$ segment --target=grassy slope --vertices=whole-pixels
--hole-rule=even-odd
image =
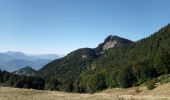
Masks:
[[[170,83],[165,83],[167,84],[163,84],[156,86],[158,87],[153,90],[149,91],[150,90],[147,90],[145,86],[136,87],[125,89],[116,88],[112,89],[108,89],[104,91],[98,93],[92,94],[85,94],[69,93],[53,91],[43,91],[35,90],[29,89],[31,90],[25,89],[20,89],[5,87],[0,87],[0,100],[170,100]]]

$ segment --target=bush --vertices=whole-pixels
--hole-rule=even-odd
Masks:
[[[27,85],[26,83],[23,87],[23,88],[27,88],[28,90],[29,86],[28,83]]]
[[[150,90],[151,90],[155,88],[155,82],[153,81],[148,81],[146,85],[147,85],[147,89]]]
[[[59,87],[61,87],[61,83],[56,79],[50,79],[49,81],[48,79],[48,83],[47,81],[44,87],[45,90],[59,90]]]

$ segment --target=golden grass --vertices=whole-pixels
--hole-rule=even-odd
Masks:
[[[168,84],[163,84],[158,86],[158,87],[151,91],[147,90],[145,86],[129,88],[127,89],[113,88],[115,89],[108,89],[104,91],[98,93],[92,94],[83,94],[73,93],[69,93],[54,91],[44,91],[28,89],[20,89],[5,87],[0,87],[0,100],[170,100],[170,83],[166,83]]]

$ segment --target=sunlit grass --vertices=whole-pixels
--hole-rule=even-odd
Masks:
[[[114,89],[108,89],[99,93],[89,94],[88,94],[68,93],[55,91],[44,91],[28,89],[20,89],[5,87],[0,87],[0,100],[170,100],[170,83],[166,84],[162,84],[160,85],[156,88],[152,90],[151,91],[147,90],[145,86],[136,87],[125,89],[116,88]],[[139,91],[141,92],[138,92]]]

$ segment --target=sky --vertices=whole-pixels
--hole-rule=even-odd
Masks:
[[[29,54],[66,54],[70,52],[79,48],[89,47],[90,48],[95,48],[99,43],[103,42],[105,38],[109,35],[115,35],[126,38],[131,40],[136,41],[142,38],[147,37],[157,31],[162,27],[170,23],[170,0],[0,0],[0,52],[13,51],[20,51]]]

